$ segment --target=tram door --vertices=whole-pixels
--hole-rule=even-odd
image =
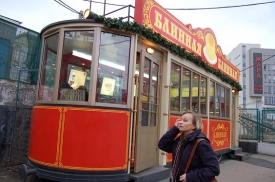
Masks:
[[[157,131],[159,119],[159,105],[160,101],[159,97],[160,77],[160,63],[150,55],[142,51],[141,53],[137,53],[136,68],[136,76],[138,76],[137,91],[137,98],[136,133],[136,142],[135,159],[134,172],[136,173],[143,170],[155,165],[157,160]]]

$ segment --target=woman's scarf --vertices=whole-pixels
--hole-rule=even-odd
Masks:
[[[171,166],[171,171],[170,176],[172,180],[172,182],[177,181],[178,171],[179,173],[179,167],[183,151],[186,146],[188,139],[188,138],[193,132],[187,135],[182,134],[180,137],[179,141],[177,145],[174,158],[172,168]]]

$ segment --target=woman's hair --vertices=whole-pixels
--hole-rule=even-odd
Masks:
[[[182,115],[188,114],[192,114],[193,116],[192,123],[195,127],[195,131],[196,130],[202,129],[201,130],[203,129],[203,125],[201,120],[201,116],[198,114],[192,111],[185,111]]]

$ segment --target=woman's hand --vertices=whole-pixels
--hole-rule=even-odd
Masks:
[[[175,125],[179,130],[179,122],[183,121],[182,120],[181,118],[178,118],[175,123]]]
[[[180,181],[185,182],[186,182],[186,174],[184,174],[180,176]]]

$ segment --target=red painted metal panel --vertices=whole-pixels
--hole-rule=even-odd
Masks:
[[[104,170],[125,169],[127,168],[128,154],[129,126],[130,119],[129,117],[130,113],[125,111],[106,110],[86,109],[69,108],[65,113],[64,134],[62,146],[62,168],[69,168],[87,170]]]
[[[211,144],[214,150],[216,151],[230,148],[231,138],[230,136],[231,132],[231,123],[230,121],[220,120],[211,119],[210,122],[209,127],[209,138],[211,142]]]
[[[29,152],[29,156],[31,160],[44,164],[52,166],[56,166],[57,159],[57,157],[58,130],[59,126],[60,112],[61,108],[53,107],[37,107],[37,106],[33,108],[30,138]]]
[[[208,119],[206,118],[202,118],[203,129],[202,131],[208,138]]]
[[[78,108],[74,107],[51,107],[35,106],[33,112],[29,155],[29,159],[37,163],[48,166],[65,169],[86,170],[93,170],[97,171],[108,170],[126,170],[127,168],[129,140],[130,112],[126,111],[97,109]]]

